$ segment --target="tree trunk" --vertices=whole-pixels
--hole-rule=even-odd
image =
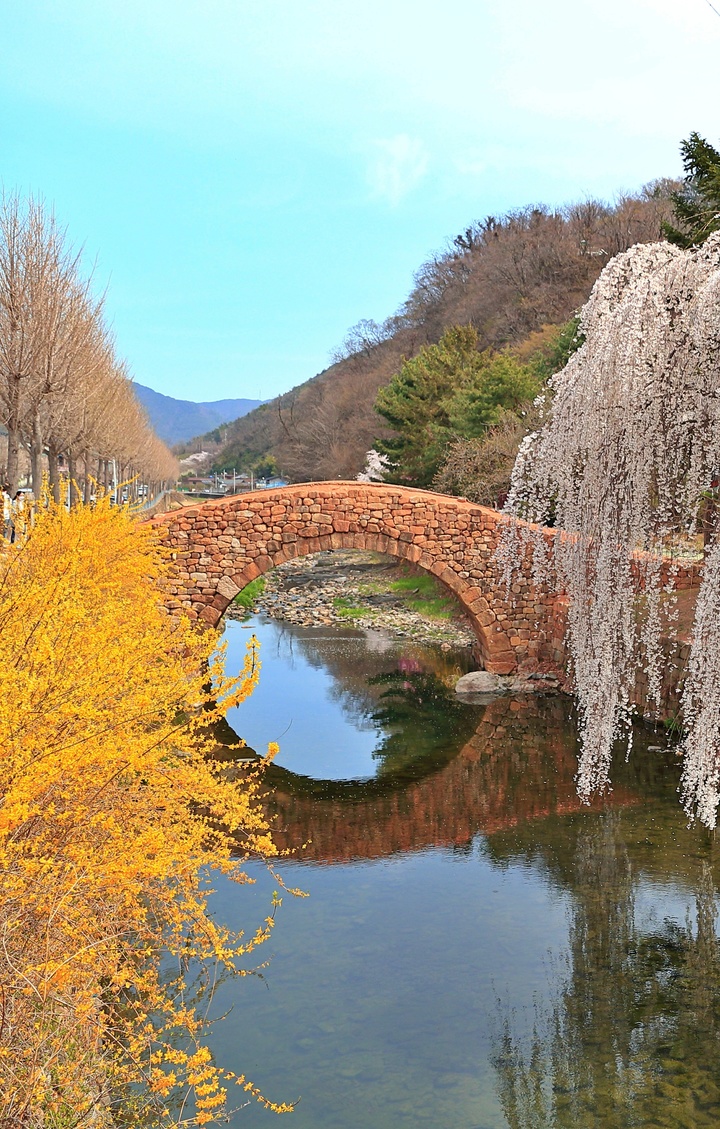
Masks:
[[[68,469],[68,500],[69,508],[72,508],[79,502],[80,498],[76,480],[76,473],[77,467],[74,453],[68,453],[67,459]]]
[[[14,497],[19,484],[19,463],[20,441],[19,431],[8,424],[8,446],[7,469],[7,477],[10,496]]]
[[[53,497],[56,503],[60,503],[60,477],[58,456],[58,452],[53,446],[49,446],[48,451],[48,457],[49,479]]]
[[[33,418],[33,425],[32,438],[30,447],[32,486],[33,492],[36,498],[40,497],[42,489],[42,457],[44,446],[41,424],[38,411],[36,411]]]
[[[21,442],[20,429],[20,378],[12,377],[10,379],[7,429],[8,433],[7,477],[10,496],[14,497],[19,485],[19,459]]]
[[[90,454],[87,449],[83,452],[84,472],[84,495],[83,499],[85,505],[89,505],[91,502],[92,486],[90,466]]]

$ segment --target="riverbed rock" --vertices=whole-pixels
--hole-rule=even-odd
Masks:
[[[502,684],[508,680],[484,670],[470,672],[462,676],[456,684],[455,690],[458,695],[478,694],[499,695],[506,692]]]
[[[406,606],[403,596],[394,592],[368,591],[366,586],[382,589],[383,577],[390,583],[398,563],[375,554],[341,550],[333,553],[325,552],[285,562],[267,574],[264,591],[258,597],[256,608],[268,616],[306,627],[322,627],[336,625],[367,631],[382,630],[397,638],[408,638],[415,642],[434,643],[448,650],[458,647],[471,648],[476,641],[466,617],[433,620]],[[244,609],[231,607],[225,614],[232,618],[242,618],[246,613]]]
[[[509,675],[496,675],[484,670],[468,672],[457,681],[455,688],[456,694],[462,697],[471,697],[477,699],[485,699],[505,695],[548,693],[555,693],[559,690],[558,679],[554,675],[540,673]]]

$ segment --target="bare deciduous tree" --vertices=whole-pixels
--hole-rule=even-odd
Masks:
[[[42,201],[9,193],[0,200],[0,417],[8,430],[7,478],[13,493],[19,482],[19,457],[23,446],[30,453],[33,490],[40,489],[45,457],[53,493],[60,499],[62,460],[70,483],[75,483],[81,459],[84,477],[83,492],[86,501],[91,497],[91,468],[95,460],[104,470],[105,486],[108,482],[107,466],[111,460],[129,475],[140,474],[157,482],[174,479],[178,471],[174,458],[154,434],[133,393],[128,373],[115,357],[114,345],[103,319],[103,299],[93,296],[91,275],[82,274],[81,257]],[[78,484],[69,486],[74,500],[80,498]]]

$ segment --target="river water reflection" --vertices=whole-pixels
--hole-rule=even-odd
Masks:
[[[230,1014],[214,1030],[212,1044],[223,1065],[238,1066],[274,1100],[302,1099],[287,1123],[299,1129],[393,1129],[421,1125],[452,1129],[542,1129],[546,1127],[715,1126],[720,1122],[720,955],[717,938],[718,850],[707,832],[687,828],[677,798],[678,765],[672,751],[647,748],[665,742],[641,730],[628,764],[619,757],[612,796],[588,809],[579,805],[574,792],[575,731],[568,702],[558,698],[497,700],[484,707],[459,704],[450,687],[463,668],[463,657],[331,629],[303,629],[256,618],[249,622],[262,642],[261,688],[230,720],[252,747],[279,739],[282,754],[269,774],[277,842],[297,853],[282,865],[284,880],[309,892],[305,900],[285,896],[275,932],[259,959],[272,958],[261,974],[221,984],[213,1006]],[[249,928],[266,912],[273,882],[258,869],[256,887],[218,886],[218,913],[232,924]],[[233,1126],[265,1126],[276,1117],[254,1103],[234,1115]],[[248,629],[228,623],[228,668],[240,664]]]

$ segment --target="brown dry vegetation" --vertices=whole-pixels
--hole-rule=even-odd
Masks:
[[[436,342],[450,325],[471,323],[478,331],[480,349],[527,345],[531,353],[537,351],[547,327],[563,323],[586,301],[595,280],[610,258],[636,243],[654,241],[662,237],[662,223],[673,214],[669,194],[676,183],[662,180],[633,195],[620,196],[612,206],[593,199],[553,211],[544,207],[531,207],[474,224],[419,269],[412,291],[400,310],[381,325],[363,320],[351,329],[328,370],[236,421],[228,430],[228,439],[216,459],[217,468],[247,467],[270,454],[281,471],[297,482],[352,477],[363,467],[366,452],[383,433],[383,426],[373,407],[377,392],[399,369],[403,358],[414,356],[422,346]]]
[[[460,437],[451,442],[443,465],[433,481],[433,487],[443,493],[461,496],[480,504],[493,507],[502,505],[510,487],[510,477],[521,440],[528,432],[538,426],[541,420],[540,411],[532,405],[528,405],[522,414],[504,411],[497,425],[490,427],[483,437],[467,439]]]
[[[86,503],[91,500],[94,480],[108,487],[110,462],[123,479],[141,476],[152,489],[176,478],[178,471],[176,460],[153,432],[134,394],[125,364],[117,357],[113,337],[103,315],[103,298],[94,297],[92,274],[84,275],[81,258],[53,213],[41,200],[9,193],[0,198],[0,424],[8,438],[0,446],[0,470],[13,495],[29,463],[33,489],[38,497],[46,469],[57,501],[65,479],[76,496],[81,482]]]

